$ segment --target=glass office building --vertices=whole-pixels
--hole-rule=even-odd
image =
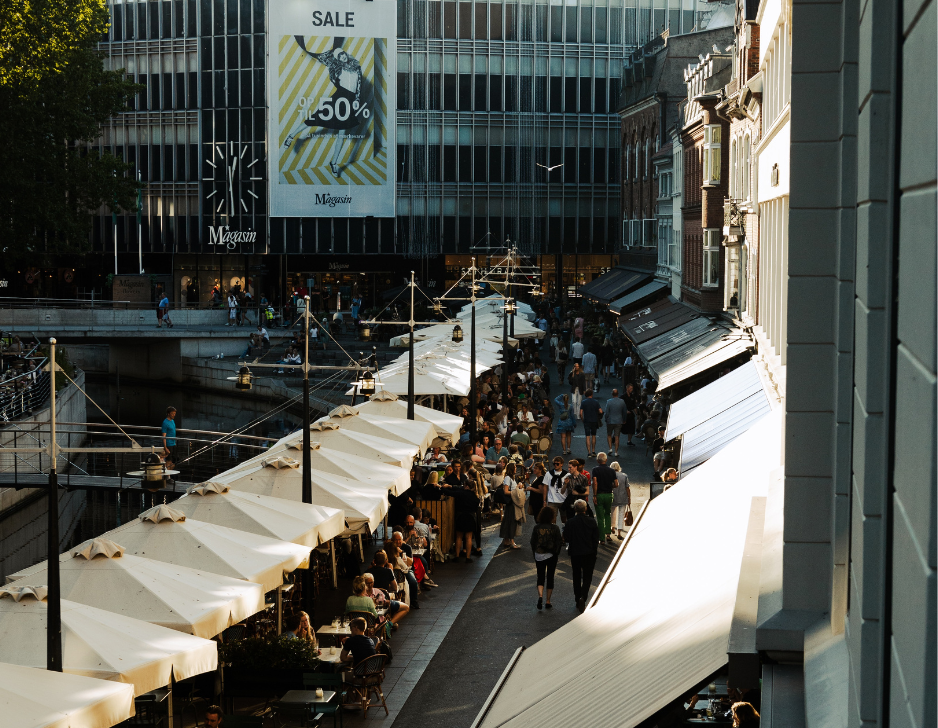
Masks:
[[[397,0],[397,193],[395,218],[271,218],[267,212],[267,45],[265,0],[111,0],[113,24],[104,46],[111,68],[122,68],[144,88],[132,108],[103,130],[100,144],[134,163],[145,185],[142,215],[112,217],[105,209],[94,220],[93,243],[107,271],[114,248],[130,257],[142,247],[148,272],[185,274],[185,270],[212,270],[227,285],[226,266],[250,279],[252,269],[280,280],[293,272],[418,269],[425,279],[444,278],[461,258],[511,239],[529,256],[553,256],[545,267],[556,270],[558,264],[587,280],[611,263],[619,245],[619,136],[616,109],[623,57],[668,26],[672,35],[704,24],[714,5],[694,0],[589,0],[513,1]],[[250,177],[241,177],[237,211],[217,209],[218,167],[209,164],[219,150],[244,162],[259,160]],[[246,234],[223,241],[221,230],[225,224]]]

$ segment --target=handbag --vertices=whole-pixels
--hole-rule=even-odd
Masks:
[[[626,506],[626,515],[625,513],[624,523],[626,527],[631,527],[634,522],[634,518],[630,506]]]

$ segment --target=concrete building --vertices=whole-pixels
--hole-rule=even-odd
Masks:
[[[470,2],[403,0],[397,3],[396,99],[396,208],[394,218],[317,217],[312,206],[308,217],[270,217],[266,158],[270,150],[267,116],[268,2],[108,0],[114,23],[101,49],[110,55],[109,63],[145,86],[133,108],[103,129],[100,145],[134,163],[145,186],[141,219],[100,211],[93,222],[93,257],[48,259],[43,274],[11,280],[10,293],[68,298],[106,291],[106,276],[114,271],[115,247],[120,273],[138,273],[138,250],[148,274],[171,276],[170,298],[205,301],[216,281],[224,288],[240,282],[276,302],[286,290],[308,287],[332,307],[337,295],[364,295],[366,307],[375,302],[379,292],[399,285],[412,268],[426,285],[454,280],[471,256],[511,238],[526,255],[536,256],[549,281],[559,273],[566,286],[589,280],[614,264],[620,237],[618,98],[622,58],[666,29],[676,35],[732,19],[731,5],[697,0],[577,1],[563,5],[522,0],[474,0]],[[227,219],[209,197],[218,185],[209,161],[215,149],[236,149],[265,169],[241,181],[243,205]],[[218,246],[219,222],[243,233]]]
[[[767,504],[757,636],[760,653],[773,658],[763,667],[763,709],[768,690],[772,708],[762,726],[928,726],[936,724],[936,435],[936,138],[929,130],[936,129],[936,3],[877,0],[860,8],[849,2],[791,4],[782,0],[764,0],[759,4],[762,135],[755,152],[759,237],[757,302],[750,306],[762,358],[785,408],[784,465]]]

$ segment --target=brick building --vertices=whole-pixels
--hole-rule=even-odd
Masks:
[[[718,312],[724,309],[724,264],[722,250],[723,205],[727,192],[726,170],[729,162],[729,148],[722,141],[728,137],[729,123],[715,113],[722,89],[732,78],[732,50],[725,50],[727,44],[713,44],[712,50],[684,72],[687,99],[682,103],[683,121],[681,137],[684,162],[682,210],[683,258],[681,293],[685,302],[703,312]]]
[[[619,263],[654,272],[659,261],[658,239],[660,227],[658,204],[660,196],[659,180],[653,158],[668,141],[666,131],[679,124],[679,104],[686,95],[685,69],[714,46],[725,47],[733,41],[733,27],[716,27],[689,34],[670,36],[667,31],[627,56],[623,70],[622,91],[618,112],[621,126],[622,214],[622,250]]]

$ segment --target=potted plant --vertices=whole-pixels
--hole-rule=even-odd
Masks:
[[[224,668],[224,691],[229,695],[263,695],[303,688],[303,674],[315,671],[321,664],[314,646],[306,641],[283,635],[273,639],[254,637],[231,641],[219,645],[219,660]]]

